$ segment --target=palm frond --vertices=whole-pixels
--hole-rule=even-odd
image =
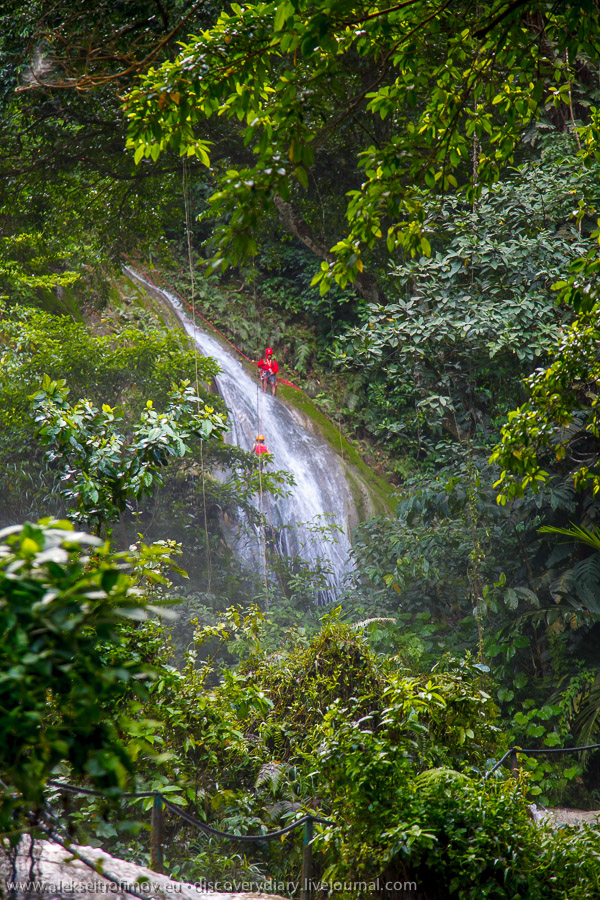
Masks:
[[[600,530],[596,528],[590,529],[571,523],[571,528],[562,528],[554,526],[543,526],[538,529],[538,533],[551,533],[565,536],[576,542],[581,542],[591,547],[595,550],[600,551]]]

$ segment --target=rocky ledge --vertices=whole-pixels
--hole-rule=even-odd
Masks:
[[[108,895],[115,900],[131,900],[132,896],[149,900],[267,900],[286,900],[274,892],[279,889],[291,894],[296,886],[265,881],[264,885],[240,882],[236,883],[206,881],[193,884],[175,881],[148,868],[116,858],[97,848],[73,845],[66,849],[61,845],[47,840],[34,841],[27,837],[22,840],[14,869],[5,853],[0,853],[0,877],[6,895],[18,898],[43,898],[47,900],[65,900],[69,898],[104,898]]]

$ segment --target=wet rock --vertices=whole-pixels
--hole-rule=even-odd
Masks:
[[[71,897],[122,900],[131,900],[131,896],[151,900],[267,900],[285,900],[265,886],[267,890],[258,890],[258,885],[241,881],[230,885],[226,882],[212,882],[208,880],[194,884],[175,881],[148,868],[112,856],[101,849],[74,845],[66,849],[60,844],[44,840],[34,842],[27,836],[21,841],[14,874],[7,856],[2,854],[0,860],[0,876],[5,892],[21,900],[43,898],[47,900],[66,900]],[[273,885],[274,889],[284,885]]]

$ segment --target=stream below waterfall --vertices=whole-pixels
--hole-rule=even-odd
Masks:
[[[272,470],[285,470],[293,475],[294,482],[287,497],[264,496],[263,503],[266,536],[279,553],[290,558],[299,558],[312,567],[321,566],[326,574],[326,587],[318,593],[319,601],[325,603],[335,600],[345,575],[351,570],[349,490],[342,460],[326,441],[304,428],[300,415],[278,398],[258,390],[258,376],[252,377],[237,356],[214,336],[195,327],[179,299],[168,291],[156,287],[133,269],[125,267],[126,273],[147,291],[168,302],[202,355],[214,357],[222,370],[215,380],[218,392],[228,406],[230,430],[224,440],[251,452],[257,434],[263,434],[272,457],[268,467]],[[262,571],[262,529],[242,522],[239,529],[231,529],[228,538],[237,554],[255,571]],[[257,494],[256,509],[261,505]]]

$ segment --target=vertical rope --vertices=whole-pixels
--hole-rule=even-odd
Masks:
[[[262,380],[260,376],[259,377],[257,384],[257,434],[262,434],[261,426],[262,424],[262,418],[260,410],[260,395],[262,388]]]
[[[265,608],[269,609],[269,591],[267,565],[266,552],[265,520],[263,510],[263,498],[262,475],[262,454],[257,454],[259,459],[259,507],[261,522],[261,546],[263,565],[263,573],[265,589]]]
[[[206,545],[207,565],[207,592],[211,593],[212,573],[212,568],[210,544],[207,522],[207,509],[206,496],[205,479],[204,464],[203,449],[204,439],[201,439],[200,444],[202,483],[202,488],[204,519],[204,525]]]
[[[187,242],[188,263],[191,289],[191,302],[194,336],[195,384],[196,396],[199,397],[199,381],[198,358],[198,351],[196,337],[195,282],[191,237],[192,229],[190,206],[190,192],[186,158],[184,156],[182,170],[182,176],[185,213],[186,236]],[[198,398],[198,410],[200,402]]]
[[[337,411],[337,422],[339,438],[340,446],[340,454],[343,462],[344,460],[344,455],[342,434],[341,423],[341,412],[339,404],[339,396],[338,394]]]
[[[261,523],[261,550],[263,566],[263,574],[265,589],[265,607],[269,609],[268,589],[269,591],[266,551],[265,518],[263,510],[262,462],[262,454],[257,454],[259,462],[259,508]],[[256,330],[258,335],[258,324],[259,320],[257,306],[256,280],[255,257],[255,252],[252,258],[252,276],[253,296]],[[257,384],[257,434],[262,434],[261,398],[262,388],[262,378],[259,377]]]
[[[252,275],[253,297],[255,324],[256,332],[258,337],[258,327],[259,319],[257,307],[256,279],[255,262],[255,254],[253,254],[252,261]],[[259,374],[257,385],[257,434],[262,434],[262,421],[260,399],[260,395],[262,391],[262,379]],[[259,349],[259,354],[262,353]],[[259,359],[261,358],[260,354]]]
[[[337,423],[340,445],[340,454],[343,462],[344,458],[341,423],[340,396],[337,379],[336,382],[335,389],[336,395],[335,404],[336,402]],[[330,330],[330,344],[333,345],[334,338],[333,317],[332,291],[329,291],[329,308]]]
[[[269,494],[267,492],[266,499],[266,504],[270,526],[271,538],[274,549],[274,554],[281,560],[283,560],[283,554],[278,546],[272,516]],[[280,573],[276,567],[275,571],[281,590],[281,595],[287,599],[289,599]]]
[[[198,412],[200,412],[198,351],[198,346],[196,338],[196,302],[195,280],[192,247],[192,227],[190,205],[190,194],[189,181],[186,158],[184,156],[182,168],[182,185],[184,200],[188,261],[191,290],[191,300],[193,332],[195,374],[195,389]],[[205,474],[203,450],[204,439],[201,437],[200,444],[204,524],[207,564],[207,592],[211,593],[212,573],[212,566],[207,517]]]

